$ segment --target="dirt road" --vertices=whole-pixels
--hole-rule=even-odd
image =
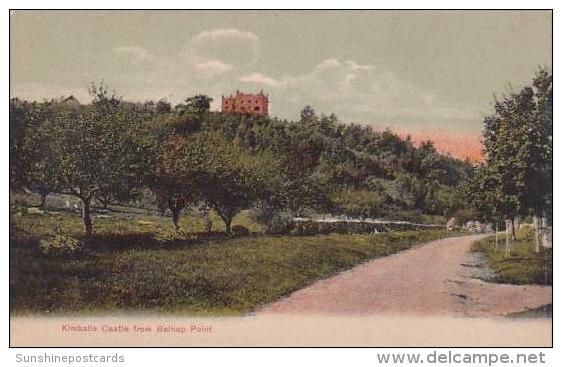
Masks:
[[[258,314],[314,313],[345,314],[376,314],[383,313],[437,315],[443,316],[494,317],[532,309],[552,302],[552,286],[523,286],[496,284],[482,281],[489,273],[483,265],[483,260],[476,254],[469,252],[473,242],[484,236],[478,235],[437,240],[387,257],[374,260],[332,277],[318,281],[310,286],[295,292],[288,297],[258,310]]]

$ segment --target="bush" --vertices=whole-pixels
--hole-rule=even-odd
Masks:
[[[263,224],[269,226],[274,219],[279,213],[279,210],[272,205],[264,201],[260,201],[253,206],[252,210],[251,208],[250,214],[251,218],[258,223]]]
[[[178,241],[183,241],[192,239],[192,235],[182,230],[176,230],[170,227],[164,227],[156,232],[154,235],[154,238],[158,243],[163,244],[172,243]]]
[[[53,254],[57,255],[70,254],[76,253],[82,250],[82,243],[77,239],[69,235],[64,233],[60,227],[57,227],[54,234],[48,238],[44,239],[39,242],[39,247],[42,252],[46,254]]]
[[[281,212],[275,215],[267,226],[266,231],[267,234],[280,235],[289,234],[294,227],[294,224],[292,216],[290,214]]]
[[[246,236],[250,234],[250,233],[249,229],[241,225],[236,225],[232,227],[232,234],[236,236]]]

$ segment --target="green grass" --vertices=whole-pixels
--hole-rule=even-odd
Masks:
[[[110,218],[100,217],[96,213],[92,214],[95,234],[99,235],[141,233],[153,233],[159,231],[172,231],[174,227],[171,218],[154,214],[133,214],[126,208],[119,208],[114,212],[110,212]],[[15,223],[10,230],[19,238],[40,238],[50,234],[55,227],[60,226],[64,232],[79,237],[83,234],[82,220],[79,214],[73,213],[53,211],[48,211],[44,214],[29,213],[25,214],[16,213],[12,217]],[[183,215],[180,220],[180,226],[183,231],[195,233],[204,231],[204,220],[200,217],[189,215]],[[232,225],[243,225],[252,232],[263,232],[263,225],[253,222],[248,211],[244,211],[234,217]],[[213,210],[210,215],[213,223],[212,232],[223,232],[225,228],[224,223]]]
[[[495,236],[489,237],[475,243],[473,247],[473,251],[483,253],[495,274],[490,280],[497,283],[520,284],[539,284],[552,285],[552,249],[547,249],[541,248],[538,253],[535,252],[534,237],[534,233],[531,227],[522,227],[517,234],[518,240],[512,243],[510,256],[506,259],[505,254],[505,235],[501,234],[498,238],[498,249],[495,248]]]
[[[453,235],[441,230],[432,230],[369,235],[329,235],[302,237],[276,237],[257,234],[245,237],[229,237],[219,231],[209,236],[196,232],[203,227],[199,219],[187,216],[182,219],[182,226],[188,233],[185,239],[166,241],[157,240],[155,234],[171,229],[170,219],[156,216],[143,215],[106,219],[94,218],[95,236],[84,243],[84,250],[76,254],[57,255],[41,253],[38,242],[52,233],[54,227],[59,224],[65,233],[79,236],[81,232],[80,216],[70,213],[45,214],[13,214],[11,223],[10,304],[12,313],[83,312],[99,312],[120,310],[150,312],[174,312],[186,314],[238,314],[250,311],[308,285],[315,280],[329,276],[368,260],[398,252],[420,243]],[[247,213],[242,213],[233,223],[258,228],[251,221]]]

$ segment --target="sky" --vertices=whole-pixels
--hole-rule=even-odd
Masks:
[[[126,100],[140,101],[166,99],[175,104],[194,94],[206,94],[214,99],[212,109],[219,109],[221,96],[240,90],[249,93],[263,91],[270,96],[270,115],[296,120],[305,105],[311,105],[317,113],[334,113],[344,122],[360,123],[416,136],[455,136],[451,145],[478,143],[483,117],[490,113],[494,95],[499,96],[529,83],[539,66],[551,68],[552,19],[549,11],[243,11],[17,11],[11,15],[10,28],[11,96],[32,100],[74,95],[82,102],[89,103],[87,88],[90,83],[102,81]]]

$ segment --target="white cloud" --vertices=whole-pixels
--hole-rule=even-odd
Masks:
[[[257,35],[249,31],[243,31],[232,28],[227,29],[217,29],[208,31],[204,31],[200,33],[193,37],[192,42],[204,42],[212,40],[235,39],[241,39],[255,41],[259,39]]]
[[[268,77],[260,73],[251,73],[253,74],[246,75],[239,78],[240,81],[245,83],[249,83],[262,84],[268,86],[276,87],[281,85],[284,83],[281,81],[275,80],[274,78]]]
[[[342,64],[338,59],[332,58],[323,61],[319,64],[314,67],[314,70],[322,70],[327,69],[338,68],[342,67]]]
[[[259,54],[259,37],[255,34],[249,31],[244,31],[232,28],[225,29],[205,30],[194,36],[190,40],[185,51],[185,56],[189,59],[217,60],[223,63],[235,66],[247,66],[252,65],[258,60]]]
[[[275,112],[284,115],[297,112],[306,104],[311,104],[317,111],[334,112],[346,119],[364,120],[366,119],[392,121],[393,119],[427,121],[434,119],[465,119],[474,118],[473,109],[465,106],[451,105],[446,102],[446,98],[402,80],[391,72],[371,65],[360,64],[352,60],[341,61],[335,58],[329,58],[318,63],[307,73],[275,77],[255,72],[238,78],[241,82],[249,84],[260,84],[271,89],[276,106],[283,106],[283,111]]]
[[[447,123],[451,120],[478,120],[481,116],[474,116],[475,107],[449,103],[447,97],[408,82],[388,69],[347,59],[327,58],[310,67],[307,71],[296,74],[269,74],[256,71],[259,39],[254,33],[230,28],[203,31],[191,38],[185,51],[169,56],[158,55],[140,46],[130,45],[111,48],[100,58],[91,61],[96,68],[84,67],[81,79],[85,87],[89,82],[103,79],[122,96],[134,99],[157,99],[164,96],[175,103],[192,94],[204,92],[214,98],[213,108],[218,108],[220,94],[227,94],[237,89],[246,90],[262,88],[269,93],[272,101],[272,115],[284,118],[298,118],[298,114],[304,105],[312,105],[317,112],[335,113],[345,121],[394,125],[396,123],[430,126],[435,120]],[[33,96],[56,96],[68,93],[70,89],[62,86],[21,85],[11,89],[12,95]],[[81,100],[85,97],[77,90],[71,90]],[[110,80],[106,75],[114,75]]]
[[[168,74],[175,74],[181,65],[177,62],[179,58],[162,57],[154,54],[142,47],[136,46],[122,46],[112,48],[105,58],[101,58],[100,63],[103,69],[107,69],[119,72],[120,76],[125,77],[129,76],[137,78],[144,78],[147,80],[152,81],[154,77],[160,78],[164,77]]]
[[[232,65],[224,63],[218,60],[210,60],[205,62],[199,63],[194,65],[194,68],[198,71],[210,76],[214,76],[222,74],[227,72],[233,69]]]
[[[349,67],[352,70],[369,70],[373,69],[373,66],[371,65],[361,65],[351,60],[346,60],[345,63],[345,65]]]

